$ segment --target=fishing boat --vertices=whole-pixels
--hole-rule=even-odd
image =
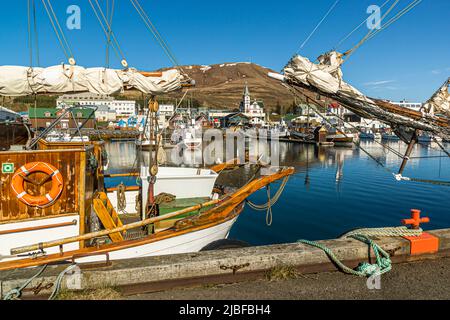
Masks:
[[[189,150],[192,150],[201,149],[202,145],[202,141],[201,134],[197,131],[199,131],[197,128],[190,126],[183,131],[183,143],[185,147]]]
[[[418,135],[418,142],[421,143],[426,143],[439,142],[443,142],[443,139],[440,137],[432,135],[428,133],[422,133]]]
[[[370,129],[368,130],[362,130],[359,134],[359,139],[362,140],[375,140],[375,133],[373,133]]]
[[[337,128],[332,127],[327,129],[328,130],[328,134],[326,138],[327,142],[332,142],[337,146],[343,146],[352,145],[354,141],[355,137],[355,134],[349,132],[345,129],[343,127]]]
[[[141,204],[135,215],[123,215],[114,208],[105,188],[104,180],[107,176],[104,171],[105,155],[103,141],[85,141],[82,136],[79,141],[72,139],[44,139],[56,126],[52,124],[21,148],[0,152],[0,162],[2,166],[0,192],[0,270],[5,270],[68,262],[80,263],[96,261],[126,259],[197,251],[212,243],[226,238],[243,209],[248,197],[259,190],[279,180],[284,180],[280,188],[281,192],[294,169],[289,167],[272,167],[260,164],[243,164],[245,170],[254,172],[240,188],[215,183],[218,175],[227,174],[227,169],[237,167],[236,162],[220,164],[209,169],[164,168],[158,166],[158,148],[149,153],[149,165],[140,167],[139,172],[124,174],[136,176],[141,183],[137,187],[137,201]],[[69,55],[67,63],[48,67],[18,66],[0,66],[0,95],[11,97],[44,94],[61,94],[71,92],[88,92],[105,95],[111,95],[127,90],[138,90],[143,94],[148,110],[150,127],[157,128],[158,95],[179,90],[194,83],[178,67],[156,72],[141,71],[129,66],[125,58],[120,61],[124,69],[112,69],[108,67],[86,68],[77,65],[73,57]],[[56,121],[66,116],[74,116],[71,107],[61,112]],[[105,34],[114,35],[109,23],[105,19],[99,22],[106,26]],[[48,14],[52,23],[56,23],[54,17]],[[270,207],[274,204],[269,201],[264,206]],[[140,12],[143,19],[147,20],[147,15]],[[98,9],[91,7],[99,17]]]
[[[118,206],[112,205],[114,201],[119,202],[120,192],[115,199],[112,190],[105,190],[103,178],[107,177],[102,166],[104,162],[103,142],[68,139],[44,139],[46,134],[61,137],[51,130],[56,124],[51,124],[49,128],[31,141],[23,150],[0,152],[0,161],[3,165],[0,208],[0,270],[4,270],[69,261],[80,263],[108,260],[129,259],[141,257],[198,251],[219,240],[226,239],[243,208],[246,200],[251,194],[280,179],[286,180],[293,172],[293,168],[265,168],[270,173],[263,175],[256,164],[256,173],[240,189],[215,184],[219,174],[226,174],[228,168],[237,166],[236,162],[217,165],[210,169],[159,167],[155,165],[141,167],[140,173],[136,175],[142,183],[140,187],[130,190],[124,189],[124,193],[131,190],[132,199],[142,204],[137,211],[120,212]]]
[[[400,141],[400,138],[395,134],[391,132],[386,132],[382,133],[382,140],[387,141]]]
[[[161,169],[161,183],[154,185],[153,192],[162,192],[154,197],[159,200],[146,213],[145,219],[136,217],[135,221],[126,223],[114,209],[106,193],[96,190],[95,165],[93,158],[94,146],[76,146],[72,144],[70,148],[56,149],[50,144],[46,144],[47,149],[30,150],[18,152],[9,151],[0,153],[0,162],[11,162],[10,173],[2,173],[3,182],[1,190],[3,196],[0,206],[2,214],[0,218],[0,270],[5,270],[68,261],[82,262],[102,261],[106,256],[111,260],[198,251],[208,244],[220,239],[224,239],[242,211],[246,198],[268,184],[287,177],[293,173],[293,168],[277,168],[271,174],[253,179],[239,189],[227,190],[213,184],[217,176],[216,170],[200,172],[195,176],[192,171],[175,173],[174,169],[168,169],[167,174]],[[164,200],[164,190],[177,194],[180,198],[171,194],[168,200]],[[145,202],[145,184],[139,193]],[[186,186],[179,183],[186,178]],[[199,183],[192,185],[196,177]],[[190,190],[193,194],[184,194]],[[143,174],[142,181],[147,180]]]

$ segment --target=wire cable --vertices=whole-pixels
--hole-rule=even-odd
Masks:
[[[339,2],[341,0],[336,0],[334,3],[323,17],[312,31],[302,44],[299,50],[297,50],[297,53],[300,52],[307,43],[324,21],[329,15],[333,10]]]

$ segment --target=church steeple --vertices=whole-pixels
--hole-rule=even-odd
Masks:
[[[250,96],[249,87],[248,89],[248,84],[247,81],[245,86],[244,93],[244,97],[249,96]]]
[[[249,93],[248,83],[246,82],[243,95],[243,99],[241,103],[241,107],[240,108],[242,113],[247,113],[250,107],[251,102],[250,91]]]

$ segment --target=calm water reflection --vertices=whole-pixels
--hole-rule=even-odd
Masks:
[[[284,192],[279,201],[273,208],[274,219],[272,227],[265,226],[265,213],[256,212],[247,207],[231,231],[230,237],[246,241],[254,245],[291,242],[301,238],[318,239],[333,238],[350,229],[360,227],[397,226],[402,218],[408,217],[411,208],[421,209],[432,220],[424,229],[432,229],[450,227],[450,187],[405,181],[399,182],[394,179],[392,173],[398,170],[401,159],[393,153],[373,142],[362,142],[363,148],[382,162],[391,172],[381,166],[359,149],[355,148],[321,148],[311,145],[280,143],[281,164],[295,167],[296,173],[289,181]],[[412,159],[403,175],[410,177],[450,181],[450,159],[444,157],[435,145],[417,145],[414,150],[412,157],[432,157],[427,159]],[[138,162],[134,142],[115,142],[106,145],[110,156],[110,172],[126,171],[137,167]],[[267,201],[265,191],[261,190],[252,196],[251,200],[256,203],[263,203]],[[388,145],[400,153],[405,151],[406,145],[401,142],[393,142]],[[198,152],[189,154],[201,163],[202,153]],[[243,175],[235,174],[233,178],[245,181]],[[108,182],[112,185],[121,182],[116,180]],[[148,160],[148,153],[144,153],[143,157]],[[135,184],[132,179],[126,184]],[[271,189],[275,192],[276,186]]]

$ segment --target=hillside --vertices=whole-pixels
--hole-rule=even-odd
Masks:
[[[266,110],[280,112],[278,105],[282,106],[284,113],[293,106],[294,98],[291,93],[276,80],[267,76],[268,72],[274,72],[273,70],[251,63],[243,63],[228,63],[205,66],[193,65],[195,66],[182,66],[183,69],[196,83],[195,87],[191,88],[187,97],[195,101],[197,105],[211,108],[226,109],[234,109],[238,108],[242,97],[245,85],[247,82],[252,99],[263,100]],[[161,98],[181,98],[184,92],[177,92]]]

